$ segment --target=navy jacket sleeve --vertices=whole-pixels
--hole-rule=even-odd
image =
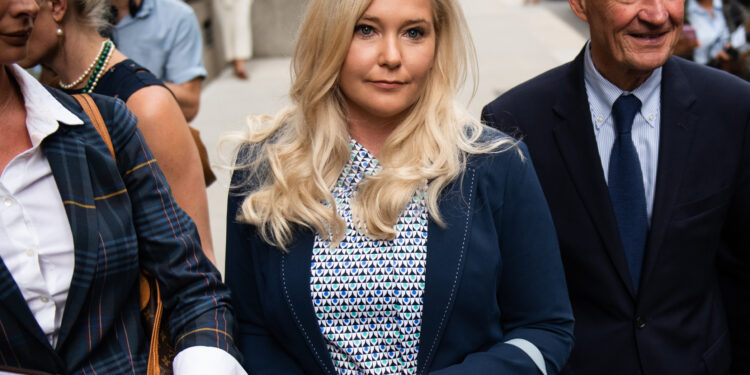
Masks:
[[[497,300],[501,313],[501,323],[504,339],[489,346],[486,350],[469,354],[462,363],[431,373],[437,375],[482,373],[537,374],[542,373],[529,355],[518,347],[506,342],[515,339],[523,339],[534,345],[542,354],[547,374],[557,374],[565,364],[573,345],[573,318],[555,231],[550,213],[525,145],[519,143],[524,159],[514,149],[487,158],[478,168],[481,177],[477,191],[480,196],[486,191],[485,200],[492,210],[495,233],[499,238],[502,265],[500,271]],[[493,196],[492,191],[498,191],[498,196]]]

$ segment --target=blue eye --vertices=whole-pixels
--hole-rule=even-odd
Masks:
[[[355,33],[359,33],[364,36],[368,36],[372,34],[374,31],[373,27],[369,26],[370,25],[360,24],[362,25],[357,25],[355,28]]]
[[[417,28],[413,28],[406,31],[406,36],[409,38],[413,39],[417,39],[421,38],[424,34],[424,30]]]

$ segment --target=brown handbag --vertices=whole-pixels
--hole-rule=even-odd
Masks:
[[[163,305],[157,280],[145,270],[141,268],[139,276],[140,306],[142,322],[149,342],[148,365],[147,375],[172,375],[172,364],[175,354],[174,348],[169,339],[169,335],[166,324],[162,325],[163,315]],[[96,129],[107,146],[113,159],[116,159],[114,150],[109,133],[99,110],[89,94],[77,94],[73,96],[78,102],[89,117]]]
[[[217,179],[211,169],[209,160],[207,150],[204,144],[201,139],[199,130],[189,125],[190,132],[197,147],[200,158],[201,164],[203,171],[206,188]]]

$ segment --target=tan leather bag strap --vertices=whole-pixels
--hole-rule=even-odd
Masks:
[[[113,159],[116,159],[114,150],[109,133],[99,110],[90,95],[86,94],[76,94],[72,97],[76,99],[90,119],[103,140],[107,146]]]
[[[147,375],[161,375],[161,371],[159,353],[159,336],[161,328],[160,324],[162,319],[163,311],[163,306],[160,294],[160,289],[157,281],[149,276],[142,270],[139,276],[141,299],[141,311],[148,305],[149,300],[153,298],[156,302],[156,308],[154,312],[153,325],[151,328],[151,334],[149,348],[147,368]],[[149,280],[153,280],[153,290],[151,287]]]
[[[148,364],[147,375],[160,375],[159,358],[159,332],[163,309],[158,283],[154,278],[154,289],[156,304],[157,305],[151,335],[151,341],[149,347]],[[89,94],[75,94],[73,96],[81,106],[84,111],[88,116],[109,150],[112,157],[116,160],[116,158],[110,135],[98,108]],[[142,269],[139,276],[140,298],[141,310],[145,308],[152,296],[152,291],[149,284],[149,278]]]

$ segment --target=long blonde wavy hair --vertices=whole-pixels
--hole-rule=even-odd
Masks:
[[[292,104],[273,117],[251,117],[248,121],[248,130],[240,139],[242,145],[234,166],[245,177],[234,183],[249,190],[238,214],[239,220],[256,226],[263,240],[284,250],[293,238],[295,227],[306,227],[331,240],[334,247],[343,238],[346,228],[345,222],[337,213],[331,191],[350,155],[345,99],[338,85],[339,73],[351,42],[356,24],[373,0],[310,0],[292,60],[293,81],[290,94]],[[508,148],[501,146],[515,144],[511,138],[479,142],[484,127],[455,102],[455,95],[463,84],[469,72],[477,72],[475,50],[458,0],[431,0],[436,36],[435,60],[423,92],[406,117],[387,138],[381,150],[379,162],[382,169],[377,175],[364,177],[352,202],[352,211],[359,228],[373,239],[393,239],[396,233],[394,227],[400,214],[419,188],[428,181],[425,201],[430,217],[444,227],[438,206],[441,191],[464,171],[468,154],[486,153]]]

